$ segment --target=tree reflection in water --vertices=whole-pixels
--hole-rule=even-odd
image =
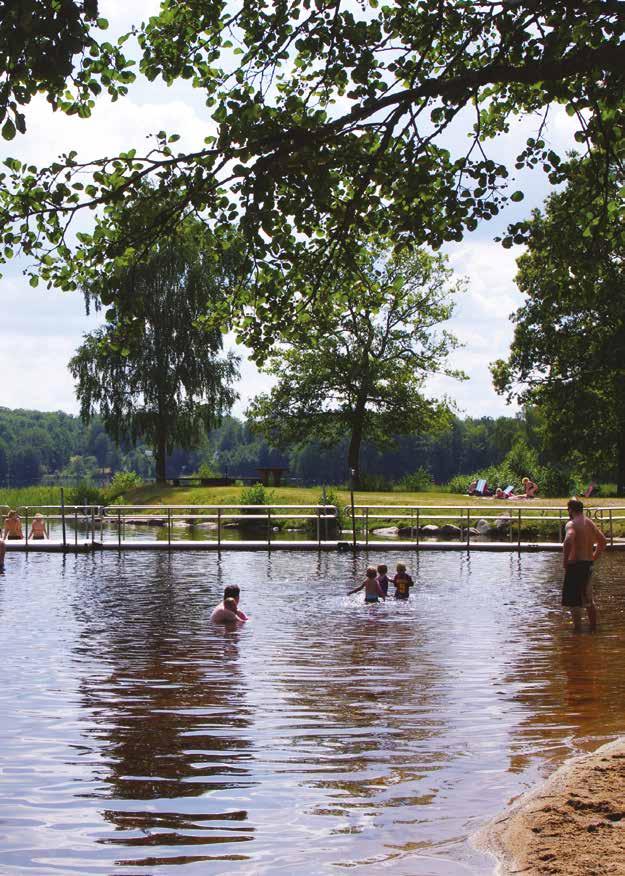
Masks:
[[[207,624],[216,589],[207,589],[201,576],[191,577],[165,555],[157,554],[147,578],[130,556],[119,556],[116,565],[106,564],[94,580],[85,581],[74,608],[83,628],[74,653],[81,670],[80,694],[89,726],[85,737],[92,740],[99,759],[92,789],[78,795],[115,801],[101,813],[119,832],[98,841],[104,844],[155,849],[151,857],[125,862],[145,865],[186,863],[231,855],[225,848],[254,838],[246,809],[228,807],[228,796],[254,785],[249,766],[254,746],[247,733],[251,724],[250,708],[246,707],[239,661],[239,632]],[[219,852],[199,856],[194,850],[206,844],[223,846]],[[84,674],[86,662],[96,671]]]

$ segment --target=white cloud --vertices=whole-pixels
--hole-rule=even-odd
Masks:
[[[76,150],[81,161],[95,159],[135,147],[141,155],[152,146],[146,138],[162,129],[180,134],[179,147],[195,149],[214,128],[209,118],[200,116],[194,107],[177,98],[169,101],[137,103],[129,98],[113,102],[105,98],[98,103],[91,118],[87,120],[53,111],[42,96],[34,100],[28,110],[28,131],[26,135],[1,147],[2,157],[16,156],[24,163],[44,165],[65,151]]]

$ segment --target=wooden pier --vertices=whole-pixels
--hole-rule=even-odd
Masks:
[[[7,552],[36,553],[58,553],[79,554],[103,552],[130,552],[143,551],[172,552],[203,551],[221,552],[236,551],[266,551],[375,552],[396,551],[489,552],[529,553],[542,552],[561,552],[562,546],[559,542],[473,541],[468,545],[463,541],[444,541],[424,540],[416,541],[370,540],[345,541],[281,540],[230,540],[212,541],[177,540],[170,542],[159,540],[126,540],[119,543],[112,541],[101,542],[93,541],[63,542],[59,540],[30,541],[27,546],[24,540],[6,542]],[[625,541],[616,541],[606,546],[607,551],[625,551]]]
[[[561,552],[567,515],[566,508],[533,505],[515,506],[431,506],[351,505],[341,511],[332,505],[283,505],[260,506],[211,505],[129,506],[64,506],[26,507],[18,509],[24,522],[24,538],[5,541],[7,552],[51,552],[78,553],[150,551],[167,552],[202,551],[309,551],[334,552],[436,551],[457,552]],[[608,539],[608,550],[625,550],[625,538],[620,537],[625,527],[625,506],[595,507],[588,510]],[[28,523],[36,512],[43,513],[49,526],[50,539],[28,538]],[[288,527],[295,527],[299,534],[290,536]]]

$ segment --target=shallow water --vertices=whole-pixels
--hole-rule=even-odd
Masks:
[[[246,874],[379,873],[426,876],[491,872],[490,861],[471,848],[468,837],[502,807],[571,753],[595,748],[625,729],[623,558],[603,557],[594,579],[603,620],[600,634],[574,636],[559,606],[560,557],[550,554],[384,554],[384,562],[407,561],[417,581],[410,602],[363,606],[362,595],[344,596],[373,556],[295,553],[206,553],[73,556],[9,554],[0,583],[0,654],[3,678],[0,690],[0,874],[109,874],[113,876]],[[240,583],[250,622],[235,633],[211,626],[206,619],[226,583]]]

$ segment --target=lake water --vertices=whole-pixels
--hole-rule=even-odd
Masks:
[[[0,782],[0,870],[1,874],[140,876],[242,874],[381,874],[431,876],[490,873],[492,863],[469,845],[470,834],[571,753],[592,749],[625,730],[624,560],[616,554],[603,558],[594,577],[603,621],[599,635],[574,636],[559,606],[559,555],[384,553],[382,558],[344,554],[195,552],[79,555],[9,554],[0,583]],[[409,602],[363,606],[362,595],[344,595],[370,561],[407,562],[417,582]],[[207,616],[227,583],[239,583],[250,622],[234,633],[210,625]]]

